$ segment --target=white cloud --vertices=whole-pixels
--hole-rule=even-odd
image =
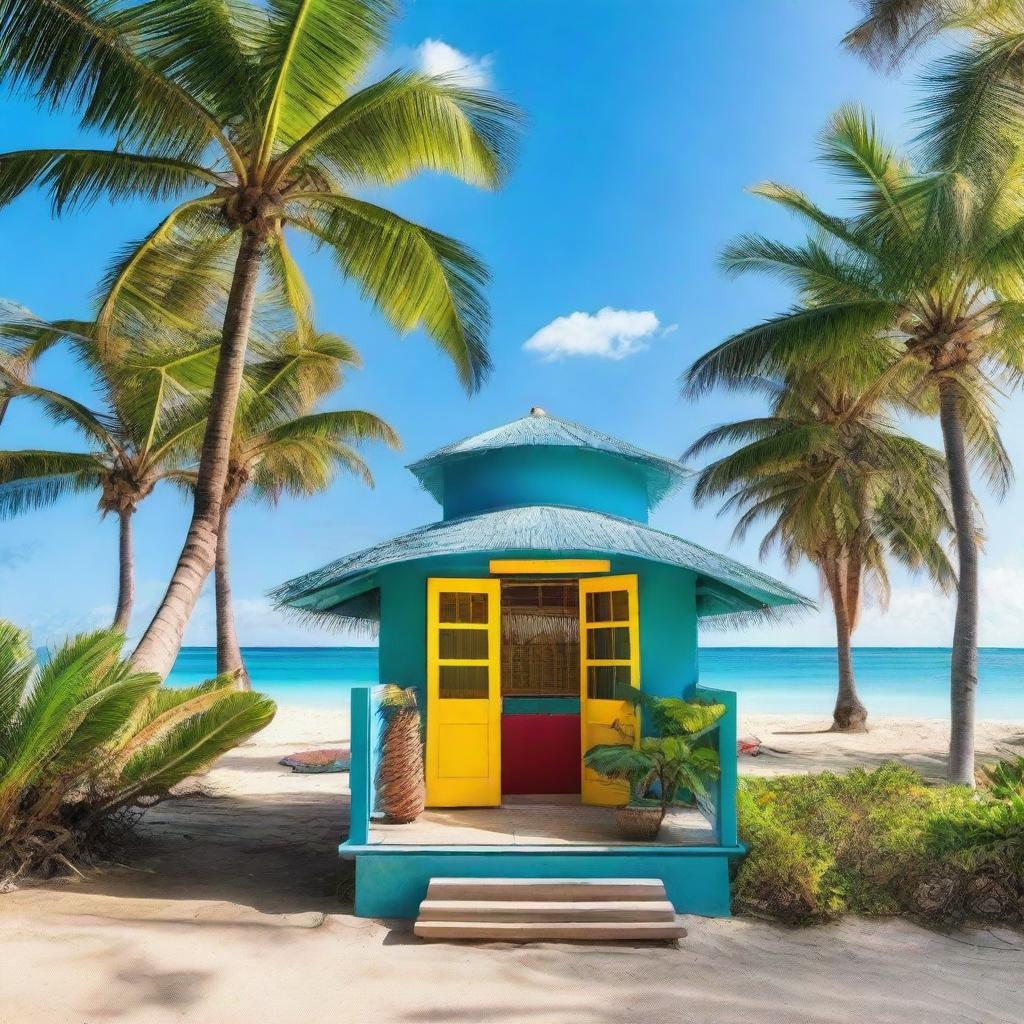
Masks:
[[[428,75],[443,75],[461,85],[476,88],[489,88],[492,83],[492,73],[493,57],[489,55],[477,56],[464,53],[441,40],[428,38],[416,50],[416,56],[421,70]]]
[[[523,349],[538,354],[547,362],[575,356],[584,356],[619,360],[635,354],[647,348],[646,340],[658,334],[660,323],[654,312],[621,310],[605,307],[594,314],[579,312],[557,318],[539,330],[523,344]]]

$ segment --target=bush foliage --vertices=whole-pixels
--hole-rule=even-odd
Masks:
[[[742,780],[739,795],[740,836],[750,851],[736,873],[733,892],[736,909],[799,924],[825,921],[849,912],[870,915],[907,914],[947,925],[978,917],[1018,924],[1024,920],[1024,791],[984,790],[976,794],[963,787],[931,787],[912,770],[892,762],[870,772],[859,768],[845,775],[828,774]]]
[[[124,638],[117,630],[102,630],[71,638],[40,667],[25,633],[0,619],[0,884],[27,872],[50,873],[104,854],[122,833],[126,813],[164,800],[180,782],[206,769],[219,756],[268,724],[276,711],[273,702],[257,693],[239,692],[233,677],[221,677],[193,687],[163,688],[157,675],[135,673],[121,655]]]

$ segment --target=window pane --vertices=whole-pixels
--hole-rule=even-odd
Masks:
[[[448,623],[463,623],[484,624],[488,623],[488,602],[486,594],[474,593],[442,592],[440,596],[440,621]]]
[[[630,631],[628,627],[603,627],[587,629],[587,658],[591,660],[630,660]]]
[[[448,629],[440,628],[439,633],[439,658],[444,659],[486,660],[488,656],[488,631],[480,629]]]
[[[487,666],[456,666],[440,665],[439,670],[439,695],[441,699],[486,699],[489,694],[489,671]]]
[[[621,699],[620,687],[631,684],[630,666],[588,666],[587,670],[588,690],[588,699]]]
[[[586,594],[587,622],[629,621],[629,596],[627,591],[612,591]]]

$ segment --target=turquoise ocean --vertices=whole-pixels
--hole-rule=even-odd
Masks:
[[[702,648],[700,654],[701,683],[738,691],[741,709],[748,712],[829,715],[835,698],[836,672],[835,650],[827,648]],[[358,647],[286,648],[245,648],[243,653],[255,688],[274,698],[279,704],[334,708],[347,708],[351,687],[377,681],[377,649]],[[869,711],[875,715],[948,717],[949,650],[938,648],[857,648],[854,655],[858,686]],[[982,718],[1024,720],[1024,649],[991,648],[980,651],[978,715]],[[188,685],[215,674],[214,648],[183,648],[168,680],[171,685]]]

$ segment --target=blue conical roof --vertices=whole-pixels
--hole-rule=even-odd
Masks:
[[[814,607],[811,601],[771,577],[683,539],[628,519],[576,508],[533,506],[501,510],[433,523],[342,558],[319,569],[283,584],[272,593],[278,605],[292,606],[313,614],[326,612],[360,618],[374,617],[339,608],[352,598],[379,586],[379,570],[403,562],[471,553],[558,552],[573,558],[576,554],[629,555],[690,570],[698,576],[698,616],[739,616],[769,612],[781,606]]]
[[[647,480],[648,504],[651,508],[674,491],[686,480],[688,473],[680,462],[656,455],[590,427],[548,414],[542,409],[534,408],[529,415],[445,446],[408,466],[424,487],[438,502],[443,502],[444,480],[443,467],[451,462],[500,449],[531,447],[568,447],[593,451],[630,462],[643,470]]]

